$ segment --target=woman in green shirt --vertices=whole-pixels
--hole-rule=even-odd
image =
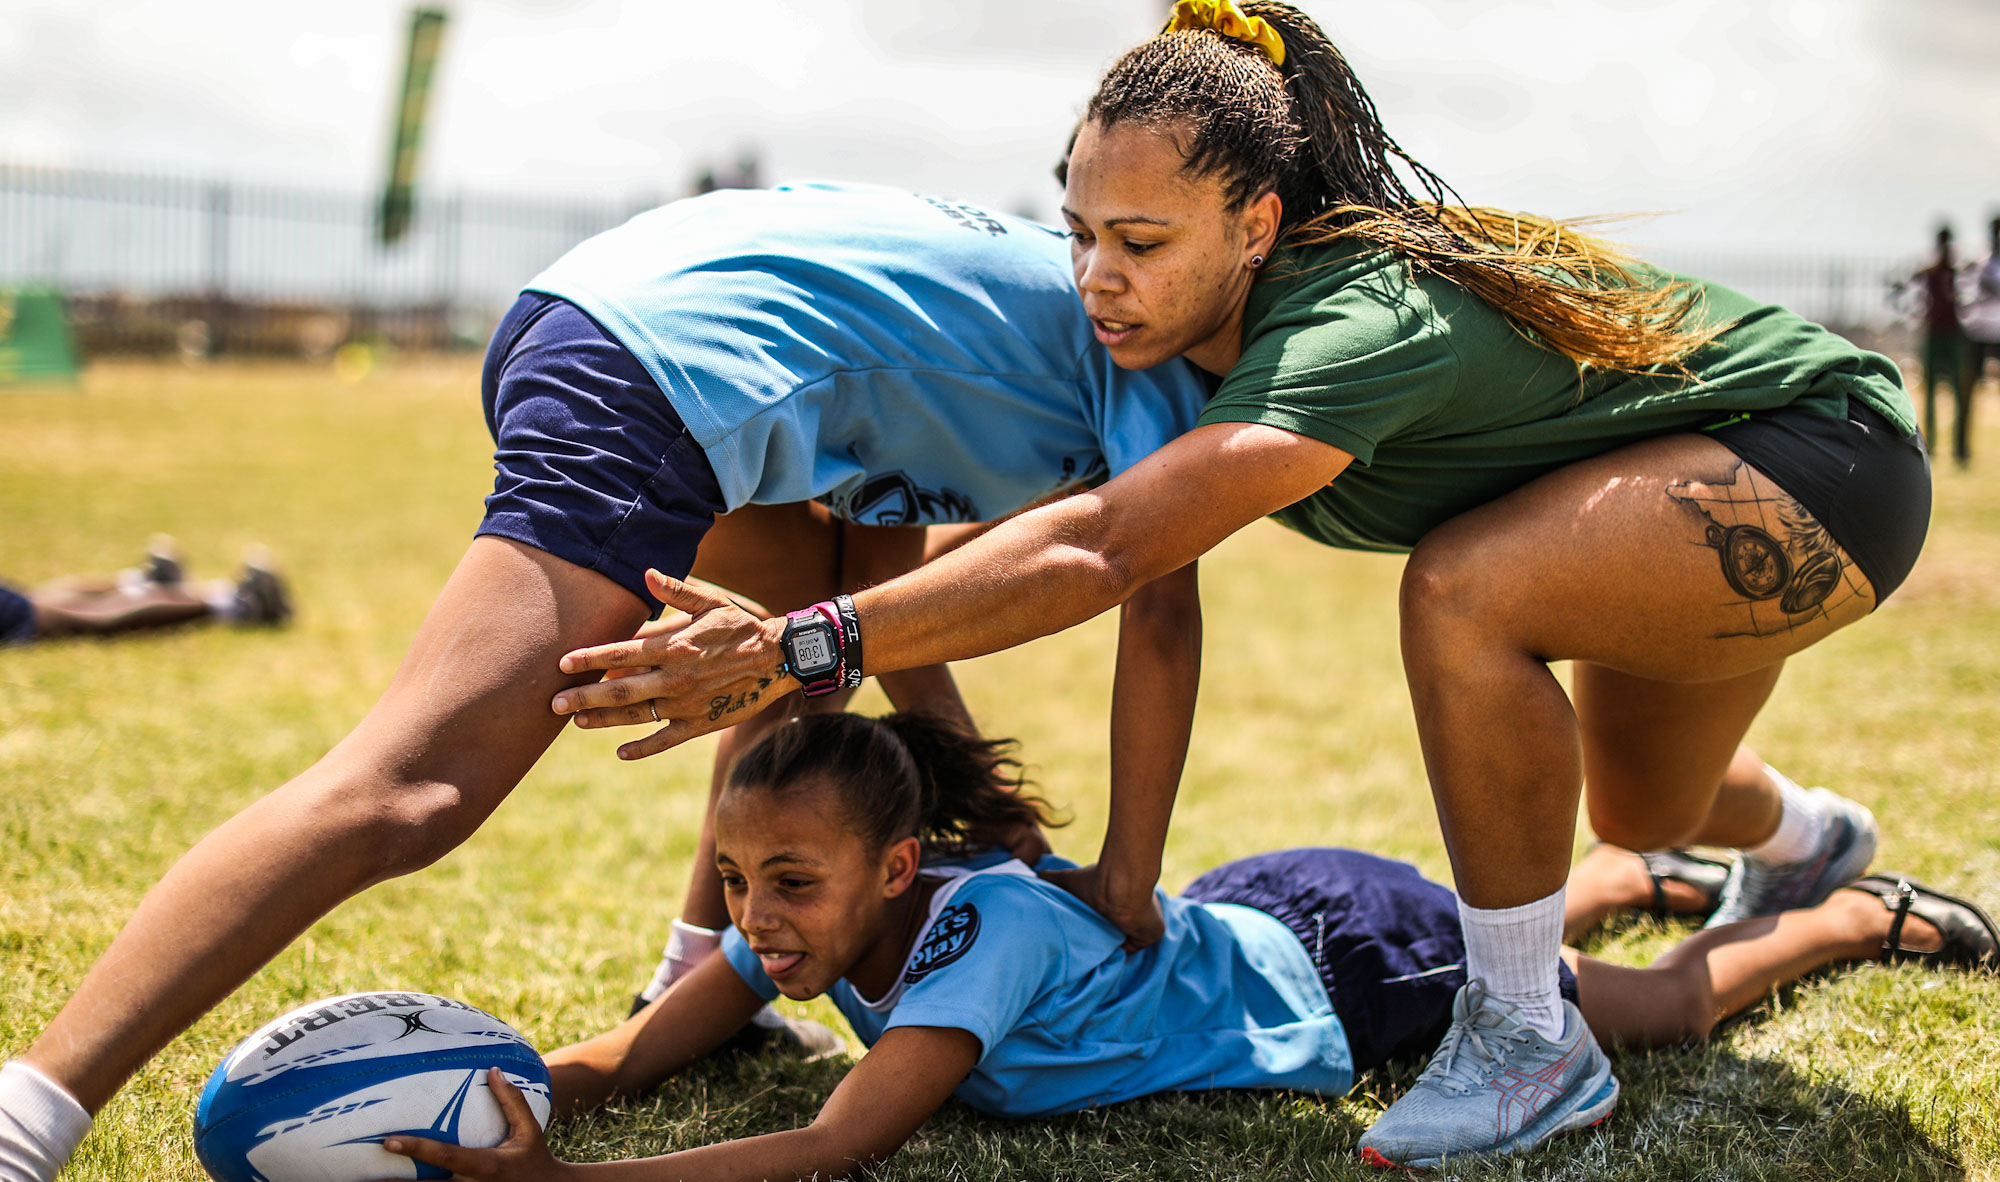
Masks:
[[[1802,791],[1740,744],[1788,657],[1869,613],[1909,573],[1929,518],[1928,466],[1894,366],[1781,309],[1634,263],[1564,224],[1467,206],[1389,137],[1340,54],[1309,19],[1282,3],[1186,0],[1165,32],[1114,66],[1090,104],[1069,159],[1065,206],[1080,297],[1116,363],[1133,369],[1183,355],[1221,379],[1198,427],[1104,487],[1020,516],[938,563],[855,597],[870,672],[964,658],[1008,647],[1088,619],[1266,514],[1330,546],[1411,552],[1400,597],[1404,659],[1426,763],[1461,899],[1469,975],[1484,980],[1486,1001],[1456,1023],[1431,1071],[1363,1139],[1364,1154],[1395,1164],[1522,1148],[1604,1118],[1618,1085],[1547,969],[1560,942],[1563,882],[1579,798],[1604,838],[1639,850],[1694,843],[1743,849],[1718,918],[1723,922],[1812,903],[1867,867],[1876,839],[1868,810],[1823,790]],[[648,722],[647,704],[675,722],[625,750],[647,755],[707,729],[702,702],[784,672],[781,631],[663,581],[655,590],[697,618],[677,634],[570,654],[564,670],[648,666],[657,671],[562,692],[554,706],[588,726]],[[1142,943],[1158,929],[1149,901],[1161,848],[1131,835],[1163,833],[1171,800],[1114,800],[1104,858],[1066,883]],[[1296,678],[1335,675],[1303,637]],[[1548,668],[1557,659],[1575,663],[1570,695]]]

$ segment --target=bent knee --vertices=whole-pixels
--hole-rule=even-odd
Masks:
[[[1450,634],[1456,628],[1469,625],[1487,636],[1500,632],[1521,592],[1518,582],[1499,566],[1477,535],[1467,530],[1451,529],[1449,524],[1422,540],[1407,559],[1399,591],[1399,611],[1405,640]]]
[[[1592,801],[1588,809],[1589,820],[1593,832],[1601,841],[1635,851],[1659,850],[1689,844],[1698,832],[1706,815],[1680,816],[1665,812],[1644,816],[1621,815]]]

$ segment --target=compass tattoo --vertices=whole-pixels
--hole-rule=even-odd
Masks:
[[[1717,632],[1717,638],[1743,636],[1764,637],[1786,632],[1823,616],[1863,592],[1851,564],[1823,526],[1798,501],[1750,472],[1740,459],[1723,479],[1679,481],[1668,485],[1665,492],[1703,524],[1699,544],[1716,551],[1722,576],[1747,613],[1744,626]]]

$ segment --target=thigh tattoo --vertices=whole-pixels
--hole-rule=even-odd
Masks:
[[[1746,624],[1717,632],[1718,638],[1742,636],[1764,637],[1787,632],[1823,616],[1863,593],[1854,569],[1824,527],[1796,499],[1770,486],[1768,494],[1758,492],[1744,462],[1740,460],[1721,479],[1680,481],[1667,485],[1666,494],[1702,523],[1701,545],[1717,552],[1722,577],[1746,612]]]

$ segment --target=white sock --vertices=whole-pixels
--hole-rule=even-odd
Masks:
[[[678,918],[673,921],[670,937],[664,949],[661,962],[652,980],[641,993],[641,997],[648,1002],[656,1000],[675,982],[685,976],[697,965],[719,950],[723,931],[689,924]]]
[[[23,1061],[11,1060],[0,1066],[0,1182],[52,1182],[58,1170],[68,1161],[92,1125],[92,1118],[79,1102],[59,1085]]]
[[[1564,913],[1564,891],[1560,889],[1552,895],[1515,907],[1488,910],[1475,908],[1460,900],[1458,906],[1465,940],[1467,979],[1483,980],[1488,994],[1518,1007],[1526,1021],[1549,1039],[1561,1039],[1564,1023],[1558,976]]]
[[[1821,800],[1767,764],[1765,770],[1778,786],[1782,804],[1780,821],[1773,836],[1761,844],[1745,848],[1743,852],[1771,864],[1783,864],[1801,861],[1811,855],[1818,847],[1828,816]]]

